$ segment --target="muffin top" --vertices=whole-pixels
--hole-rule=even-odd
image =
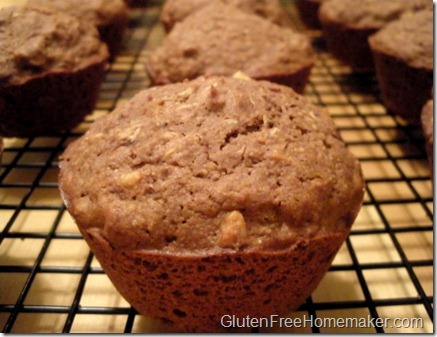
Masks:
[[[29,0],[27,5],[39,8],[46,8],[61,11],[79,17],[83,20],[97,25],[97,26],[109,24],[119,17],[128,17],[128,8],[124,0],[48,0]]]
[[[433,3],[429,0],[341,0],[330,0],[323,2],[320,8],[319,13],[321,21],[335,22],[339,24],[349,25],[358,28],[363,28],[378,29],[387,23],[400,17],[406,11],[414,11],[426,8],[432,8]]]
[[[255,15],[246,13],[234,7],[217,2],[199,10],[177,25],[148,59],[147,69],[154,82],[158,84],[172,83],[195,78],[201,75],[223,75],[232,76],[236,71],[241,71],[253,78],[262,79],[287,74],[292,74],[302,69],[312,66],[314,60],[310,40],[304,35],[276,25]]]
[[[390,55],[399,59],[411,66],[417,68],[421,68],[429,70],[433,69],[433,10],[423,10],[413,13],[406,13],[399,19],[389,24],[368,39],[372,48],[380,52]]]
[[[143,91],[112,113],[97,120],[85,135],[68,146],[60,161],[60,190],[69,211],[83,230],[99,231],[115,249],[145,249],[153,251],[180,253],[234,251],[257,251],[283,249],[320,234],[333,233],[347,233],[361,203],[363,195],[363,183],[359,164],[339,139],[332,120],[325,111],[318,108],[289,88],[268,82],[222,77],[200,78],[193,81],[151,88]]]
[[[0,82],[5,81],[12,84],[21,84],[34,77],[43,75],[50,72],[73,71],[80,69],[94,63],[105,61],[108,57],[107,47],[100,40],[97,29],[92,25],[81,21],[74,17],[61,13],[31,8],[8,7],[0,10]]]
[[[188,16],[196,11],[213,2],[222,2],[222,3],[234,6],[246,12],[258,15],[274,23],[281,25],[285,24],[285,13],[279,1],[277,0],[197,0],[166,0],[162,9],[160,19],[169,31],[177,22],[183,21]]]

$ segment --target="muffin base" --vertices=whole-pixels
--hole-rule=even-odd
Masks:
[[[350,28],[336,23],[322,22],[322,29],[323,35],[329,50],[334,56],[352,68],[356,72],[370,72],[374,71],[374,65],[372,55],[368,41],[368,37],[376,32],[376,29],[360,29]]]
[[[115,250],[100,234],[99,229],[80,230],[105,271],[118,290],[133,307],[144,315],[164,320],[182,331],[195,332],[228,332],[234,330],[220,324],[223,315],[232,315],[242,318],[247,316],[260,318],[289,313],[303,303],[320,282],[345,238],[345,234],[338,232],[299,242],[290,249],[266,252],[245,252],[191,255],[175,254],[165,254],[143,250]]]
[[[124,17],[120,17],[115,21],[111,22],[111,24],[106,25],[102,25],[98,27],[99,33],[101,38],[107,45],[110,56],[109,60],[113,61],[123,48],[123,41],[124,33],[128,24],[128,16]]]
[[[306,86],[308,82],[312,67],[312,65],[299,70],[294,73],[290,74],[282,75],[270,75],[266,77],[251,77],[257,80],[264,80],[272,82],[290,87],[299,94],[303,94]]]
[[[105,74],[106,61],[102,61],[72,73],[62,72],[36,77],[20,85],[0,85],[0,135],[7,137],[26,137],[51,134],[70,129],[80,123],[86,115],[92,112]]]
[[[297,0],[296,4],[299,11],[300,17],[304,24],[312,28],[320,29],[321,28],[321,24],[318,15],[318,11],[320,6],[320,2],[319,1],[311,0]]]
[[[419,125],[422,108],[428,100],[432,97],[433,79],[433,74],[432,70],[415,68],[411,67],[404,62],[392,56],[373,50],[377,77],[380,88],[381,98],[384,104],[390,111],[403,118],[411,124]]]

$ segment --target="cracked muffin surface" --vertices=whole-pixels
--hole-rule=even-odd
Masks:
[[[98,120],[83,137],[68,146],[61,159],[60,188],[67,206],[81,228],[99,232],[114,249],[141,249],[172,253],[280,250],[306,240],[332,232],[347,233],[361,205],[363,194],[363,182],[358,162],[340,140],[332,120],[326,112],[315,106],[289,88],[267,82],[225,77],[201,77],[193,81],[151,88],[140,93],[109,115]]]

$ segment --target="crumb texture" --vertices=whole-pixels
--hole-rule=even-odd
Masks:
[[[142,249],[166,252],[226,251],[279,250],[324,233],[347,233],[361,205],[363,194],[363,182],[359,165],[338,137],[334,124],[326,112],[313,105],[289,88],[266,82],[220,77],[200,78],[194,81],[152,88],[142,92],[109,115],[98,120],[85,135],[67,148],[61,159],[60,187],[68,209],[84,231],[96,230],[116,249]]]

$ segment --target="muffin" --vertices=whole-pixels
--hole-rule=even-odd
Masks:
[[[301,305],[320,281],[349,232],[363,200],[363,181],[359,164],[341,141],[329,115],[287,87],[268,82],[226,77],[201,77],[196,80],[156,87],[142,91],[112,113],[97,120],[85,135],[67,147],[60,160],[59,186],[66,205],[91,249],[120,293],[143,315],[164,319],[180,330],[208,332],[226,330],[219,322],[223,315],[266,317],[271,314],[285,314]]]
[[[2,160],[3,149],[4,145],[3,144],[3,139],[0,135],[0,164]]]
[[[96,25],[99,31],[101,39],[107,44],[109,51],[111,60],[113,60],[123,47],[123,36],[128,24],[129,14],[128,8],[124,0],[30,0],[27,5],[39,8],[44,8],[53,9],[76,16],[82,20]]]
[[[433,101],[434,100],[430,99],[423,108],[421,116],[421,123],[425,139],[425,146],[427,154],[430,167],[430,175],[433,179],[433,149],[434,145],[433,140],[433,128],[434,124],[433,117],[434,114]]]
[[[350,66],[355,71],[361,72],[374,71],[374,65],[371,51],[368,42],[368,37],[376,32],[388,23],[398,18],[406,11],[414,11],[428,7],[432,9],[432,1],[425,0],[330,0],[322,3],[319,12],[319,17],[322,27],[323,36],[327,44],[329,51],[336,57]]]
[[[246,12],[258,15],[272,22],[280,25],[284,25],[286,21],[286,15],[279,1],[275,0],[212,0],[166,0],[161,11],[160,20],[168,33],[176,23],[182,21],[191,14],[200,9],[213,2],[215,3],[219,2],[233,6],[234,6]]]
[[[9,7],[0,10],[0,135],[8,137],[27,137],[45,134],[50,134],[69,129],[81,122],[86,114],[92,112],[105,72],[108,56],[107,47],[100,41],[98,33],[94,26],[65,14],[38,9]]]
[[[298,92],[303,92],[314,62],[313,52],[310,41],[305,35],[278,26],[255,15],[246,13],[232,6],[226,5],[218,2],[200,9],[180,23],[168,34],[162,43],[150,56],[147,61],[146,68],[153,84],[158,85],[173,83],[195,78],[202,75],[218,75],[231,76],[238,71],[242,71],[252,78],[260,80],[267,80],[290,86]]]
[[[321,3],[327,0],[297,0],[296,3],[299,15],[301,19],[308,27],[317,29],[321,28],[321,24],[318,15],[318,13]]]
[[[422,107],[432,97],[433,79],[433,10],[424,10],[418,12],[405,15],[400,19],[388,25],[377,33],[369,38],[369,42],[375,61],[377,78],[379,83],[382,101],[389,110],[413,124],[419,124]]]

